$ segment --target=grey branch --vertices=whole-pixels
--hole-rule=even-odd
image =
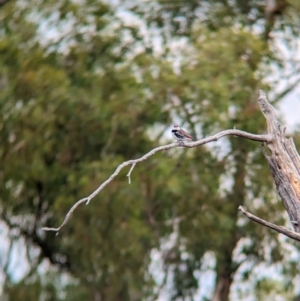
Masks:
[[[275,225],[260,218],[248,212],[241,206],[240,205],[238,209],[246,216],[250,219],[264,226],[274,230],[282,234],[295,240],[300,241],[300,234],[299,234],[284,227]]]
[[[285,138],[285,128],[281,126],[277,119],[275,110],[268,101],[264,92],[260,91],[258,103],[267,123],[268,132],[273,138],[272,142],[266,143],[268,151],[262,151],[267,161],[276,186],[277,191],[293,225],[294,231],[300,234],[300,159],[292,138]]]
[[[136,164],[132,164],[132,165],[127,175],[128,179],[128,183],[131,184],[131,174]]]
[[[127,175],[130,183],[130,176],[133,169],[135,165],[146,160],[153,155],[158,152],[159,152],[175,148],[179,148],[183,147],[188,148],[192,148],[212,142],[216,141],[225,136],[236,136],[245,138],[250,140],[269,143],[268,142],[272,142],[273,136],[269,134],[257,135],[253,134],[239,130],[233,129],[229,129],[220,132],[214,135],[191,143],[185,144],[174,143],[162,146],[155,148],[140,158],[139,159],[131,160],[124,162],[117,167],[114,173],[93,192],[89,196],[78,201],[73,205],[66,215],[64,220],[62,224],[57,228],[53,228],[45,227],[41,230],[48,231],[54,231],[58,233],[66,224],[77,207],[81,204],[86,202],[87,204],[107,186],[120,172],[124,167],[131,165],[131,169]]]

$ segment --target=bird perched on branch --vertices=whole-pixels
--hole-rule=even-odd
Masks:
[[[180,142],[187,141],[191,142],[196,140],[189,134],[184,130],[180,128],[177,124],[174,124],[172,131],[172,134],[175,139]]]

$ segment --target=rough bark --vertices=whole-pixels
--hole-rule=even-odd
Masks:
[[[262,149],[267,161],[273,177],[277,190],[288,213],[295,232],[280,226],[275,225],[261,219],[249,213],[240,205],[239,208],[248,218],[264,226],[266,226],[293,239],[300,241],[299,229],[300,221],[300,160],[294,144],[292,138],[285,138],[285,128],[282,128],[276,118],[275,110],[267,100],[265,95],[261,90],[258,102],[261,110],[267,121],[268,133],[271,139],[266,142]],[[229,296],[230,289],[232,282],[232,276],[236,269],[232,262],[232,252],[238,240],[238,234],[235,229],[231,234],[231,238],[236,238],[236,241],[223,246],[223,256],[217,256],[217,276],[215,289],[211,301],[227,301]],[[236,162],[240,162],[237,166],[237,170],[234,176],[235,182],[231,200],[235,208],[240,204],[244,203],[245,191],[244,183],[245,177],[245,165],[244,167],[245,158],[236,158]],[[244,151],[236,145],[234,145],[233,149],[237,149],[241,157]]]
[[[300,159],[296,149],[292,138],[285,138],[285,128],[282,128],[276,118],[275,111],[271,104],[267,100],[264,92],[260,90],[260,95],[258,101],[261,110],[267,121],[268,133],[272,135],[272,139],[266,143],[268,149],[262,148],[272,174],[278,193],[289,216],[295,232],[300,233]]]

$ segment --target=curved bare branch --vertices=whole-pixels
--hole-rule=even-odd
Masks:
[[[135,165],[146,160],[153,155],[158,152],[175,148],[185,147],[186,148],[192,148],[212,142],[216,141],[225,136],[237,136],[245,138],[250,140],[262,142],[271,142],[273,136],[268,134],[258,135],[253,134],[246,132],[234,129],[228,129],[220,132],[212,136],[190,143],[183,144],[175,143],[170,144],[162,146],[155,148],[140,158],[133,160],[126,161],[119,165],[116,169],[114,173],[93,192],[89,196],[82,199],[76,202],[67,213],[63,222],[58,228],[53,228],[45,227],[41,230],[48,231],[54,231],[58,233],[66,224],[75,210],[80,204],[85,203],[87,204],[107,186],[120,172],[123,168],[127,166],[132,165],[132,166],[127,176],[130,184],[131,179],[130,178],[131,173]]]
[[[238,208],[245,216],[254,221],[264,226],[274,230],[280,233],[297,241],[300,241],[300,234],[298,233],[281,226],[278,226],[272,223],[266,221],[246,211],[244,207],[240,206]]]

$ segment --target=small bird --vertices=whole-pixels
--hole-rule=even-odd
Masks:
[[[180,128],[177,124],[174,124],[172,131],[172,134],[175,139],[180,142],[187,141],[195,141],[195,139],[189,134],[184,130]]]

